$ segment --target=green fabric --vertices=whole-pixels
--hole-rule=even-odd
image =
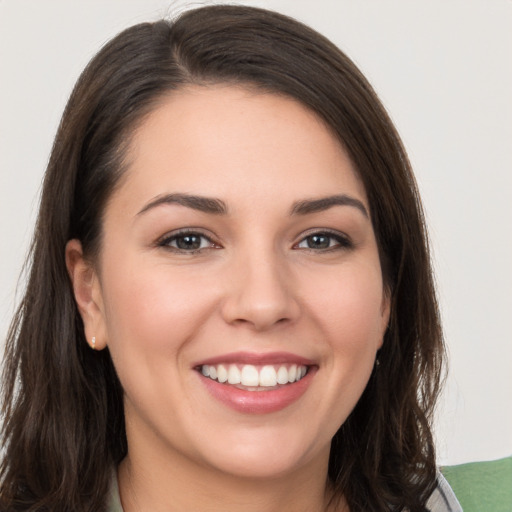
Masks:
[[[477,462],[442,468],[442,472],[452,488],[462,507],[464,512],[512,512],[512,457],[488,462]]]

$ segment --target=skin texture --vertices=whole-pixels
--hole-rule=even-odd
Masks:
[[[370,219],[355,205],[336,205],[321,211],[305,214],[289,214],[295,203],[342,193],[361,202],[369,213],[370,209],[363,187],[339,142],[313,113],[291,99],[232,86],[191,87],[170,95],[142,122],[131,141],[127,172],[108,203],[104,216],[102,248],[96,262],[85,260],[78,240],[69,241],[66,256],[87,339],[96,338],[96,349],[109,348],[125,393],[128,453],[118,472],[124,510],[267,510],[324,511],[329,492],[326,486],[330,440],[358,401],[371,374],[389,317],[389,304],[383,285],[376,241]],[[241,351],[259,355],[285,351],[313,361],[309,385],[303,395],[289,406],[268,414],[240,413],[211,396],[195,366],[202,360]],[[211,197],[224,201],[228,213],[207,213],[177,203],[147,206],[163,195],[177,193]],[[198,251],[179,250],[171,236],[184,227],[205,236]],[[327,239],[328,248],[309,248],[307,236],[328,231],[336,236]]]

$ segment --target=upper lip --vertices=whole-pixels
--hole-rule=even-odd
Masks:
[[[283,364],[287,363],[308,366],[316,364],[312,360],[289,352],[272,352],[268,353],[246,352],[234,352],[212,357],[193,364],[193,367],[199,367],[204,365],[231,364],[239,364],[262,365]]]

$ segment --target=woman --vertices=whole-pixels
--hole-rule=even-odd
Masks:
[[[66,108],[47,169],[31,258],[32,266],[26,294],[8,336],[4,382],[5,456],[2,466],[2,505],[5,510],[99,511],[218,510],[411,510],[459,510],[446,482],[437,474],[430,422],[440,383],[443,345],[420,202],[407,158],[396,131],[367,81],[348,58],[323,37],[295,21],[272,12],[247,7],[217,6],[188,11],[176,20],[134,26],[116,37],[93,59],[80,78]]]

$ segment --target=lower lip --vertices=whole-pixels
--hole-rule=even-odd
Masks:
[[[308,373],[300,380],[294,383],[288,384],[274,390],[264,391],[248,391],[240,389],[228,384],[223,384],[204,376],[198,372],[198,374],[204,384],[211,395],[218,400],[229,407],[241,413],[254,414],[263,414],[275,412],[282,410],[299,400],[306,391],[311,383],[316,369],[310,367]]]

